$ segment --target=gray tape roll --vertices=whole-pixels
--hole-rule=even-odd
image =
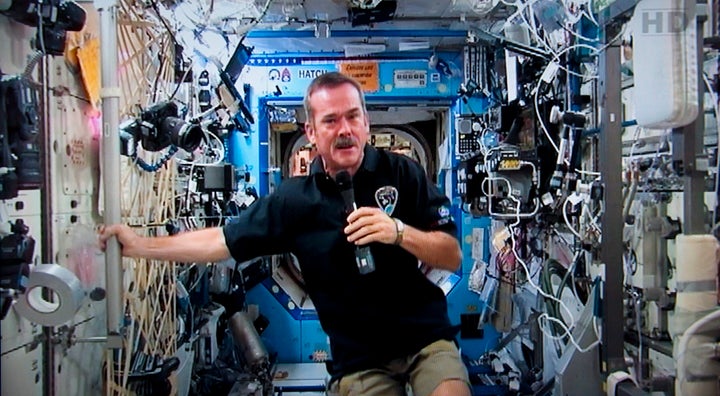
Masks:
[[[68,269],[56,264],[39,264],[31,271],[25,293],[20,295],[14,306],[16,310],[21,316],[30,321],[45,326],[57,326],[71,320],[80,308],[84,298],[84,292],[77,276]],[[50,302],[42,296],[42,288],[50,289],[53,293],[53,298]]]

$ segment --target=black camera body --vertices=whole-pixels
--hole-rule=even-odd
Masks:
[[[142,112],[140,120],[134,124],[135,128],[132,133],[135,137],[139,137],[142,145],[146,150],[153,151],[159,151],[171,144],[171,138],[169,134],[162,133],[161,125],[168,119],[177,119],[178,111],[177,105],[173,102],[161,102],[150,107]]]
[[[26,291],[30,270],[30,264],[33,258],[35,247],[35,240],[28,235],[29,228],[24,223],[22,219],[18,219],[11,227],[12,233],[1,238],[0,241],[0,290],[2,290],[2,307],[0,313],[0,318],[4,318],[9,310],[12,300],[13,295],[11,291],[22,293]]]
[[[38,189],[42,183],[42,177],[40,163],[40,152],[37,140],[40,128],[40,118],[38,110],[38,99],[37,90],[23,77],[13,77],[0,80],[0,167],[5,169],[5,173],[0,173],[0,199],[8,199],[16,197],[19,190]]]
[[[2,13],[19,22],[32,27],[38,27],[36,37],[36,49],[50,55],[62,55],[65,49],[67,31],[79,31],[83,29],[86,19],[86,11],[74,1],[51,0],[47,1],[14,0],[9,9],[1,11]]]
[[[35,245],[35,240],[28,235],[29,228],[24,224],[23,220],[19,219],[11,226],[12,233],[3,237],[0,241],[0,287],[8,289],[13,289],[25,292],[25,285],[14,276],[6,277],[6,271],[8,268],[13,269],[10,274],[18,274],[13,268],[22,265],[28,266],[32,261]]]
[[[178,117],[178,108],[176,103],[171,101],[164,101],[156,104],[144,110],[139,118],[122,127],[121,139],[123,143],[123,155],[128,155],[134,151],[127,146],[139,141],[144,149],[150,151],[159,151],[171,145],[171,144],[190,152],[196,149],[204,139],[204,134],[200,125],[196,123],[189,123]]]

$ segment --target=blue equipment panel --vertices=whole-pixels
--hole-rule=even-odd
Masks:
[[[489,217],[474,217],[458,210],[455,219],[459,229],[461,246],[463,255],[462,266],[462,277],[459,283],[447,297],[450,320],[461,324],[461,331],[459,339],[459,343],[464,355],[472,359],[476,359],[496,345],[501,336],[491,324],[479,322],[480,315],[485,307],[485,302],[481,300],[479,295],[468,287],[471,272],[476,259],[480,259],[486,262],[490,260],[489,241],[489,236],[491,222]],[[480,330],[473,335],[473,326]]]
[[[331,357],[329,344],[327,336],[320,325],[320,321],[316,319],[314,320],[309,319],[301,321],[301,334],[302,342],[300,346],[300,350],[302,362],[323,362]]]
[[[240,78],[243,82],[252,84],[258,96],[283,97],[293,97],[302,98],[309,83],[317,76],[332,71],[339,71],[351,75],[363,84],[367,95],[380,96],[433,96],[456,97],[461,82],[460,69],[453,63],[460,58],[456,54],[440,54],[438,58],[450,60],[444,61],[446,67],[441,68],[428,62],[428,58],[416,59],[411,58],[377,59],[372,58],[348,60],[344,59],[276,57],[252,57]]]
[[[283,305],[279,304],[269,290],[259,285],[249,290],[246,297],[248,304],[257,304],[260,308],[261,314],[268,318],[269,322],[268,326],[260,336],[263,341],[270,354],[277,354],[277,361],[281,363],[288,362],[307,362],[303,358],[300,346],[302,345],[302,323],[294,318]]]
[[[270,354],[277,354],[277,360],[281,363],[307,363],[324,361],[330,357],[330,350],[327,336],[322,329],[316,315],[311,311],[306,314],[299,314],[297,307],[289,308],[292,304],[287,295],[277,288],[273,289],[276,284],[270,280],[250,290],[247,295],[247,301],[251,304],[257,304],[260,308],[260,312],[269,319],[269,325],[261,336]],[[277,290],[274,294],[272,290]]]
[[[362,82],[368,102],[394,103],[411,103],[427,101],[441,101],[448,104],[457,100],[457,94],[462,78],[460,70],[454,63],[462,60],[455,54],[439,54],[438,58],[443,60],[443,68],[429,64],[427,58],[419,59],[400,59],[386,60],[368,59],[356,60],[297,58],[291,57],[252,57],[240,75],[237,84],[247,86],[243,91],[251,90],[246,99],[256,123],[250,126],[250,130],[245,133],[232,133],[228,143],[228,160],[240,169],[248,169],[250,176],[250,183],[262,196],[268,192],[268,179],[270,172],[267,155],[268,149],[267,119],[264,104],[271,100],[280,100],[290,102],[301,103],[308,85],[318,75],[332,71],[340,71],[354,76]]]

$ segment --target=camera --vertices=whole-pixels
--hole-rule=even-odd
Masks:
[[[7,9],[0,10],[5,15],[19,22],[32,27],[38,27],[36,35],[36,48],[45,53],[51,55],[60,55],[64,54],[67,31],[79,31],[83,29],[86,19],[85,10],[76,3],[71,1],[51,0],[45,1],[14,0]]]
[[[24,78],[17,76],[0,80],[0,171],[0,199],[8,199],[16,197],[19,190],[36,189],[40,188],[42,181],[42,177],[40,165],[40,153],[37,141],[40,119],[38,111],[38,98],[36,89]]]
[[[1,318],[4,319],[12,303],[13,291],[24,293],[26,289],[30,271],[29,266],[32,260],[34,254],[35,242],[33,238],[28,235],[29,229],[22,219],[17,219],[15,223],[11,226],[11,234],[4,236],[0,241],[0,290],[2,290],[2,305]]]
[[[187,122],[178,117],[178,105],[171,101],[163,101],[145,109],[137,119],[127,122],[120,126],[121,130],[120,136],[122,144],[122,155],[131,156],[135,154],[135,146],[139,142],[146,151],[159,151],[171,145],[171,144],[188,152],[195,150],[204,140],[204,133],[200,124],[195,122]]]

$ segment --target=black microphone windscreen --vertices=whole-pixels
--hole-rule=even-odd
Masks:
[[[352,178],[348,172],[344,170],[339,172],[335,175],[335,180],[341,191],[342,190],[348,190],[353,188],[352,183]]]
[[[337,173],[335,177],[335,180],[340,190],[342,196],[345,203],[345,208],[348,213],[352,212],[355,208],[354,191],[352,183],[352,178],[348,172],[343,170]]]

